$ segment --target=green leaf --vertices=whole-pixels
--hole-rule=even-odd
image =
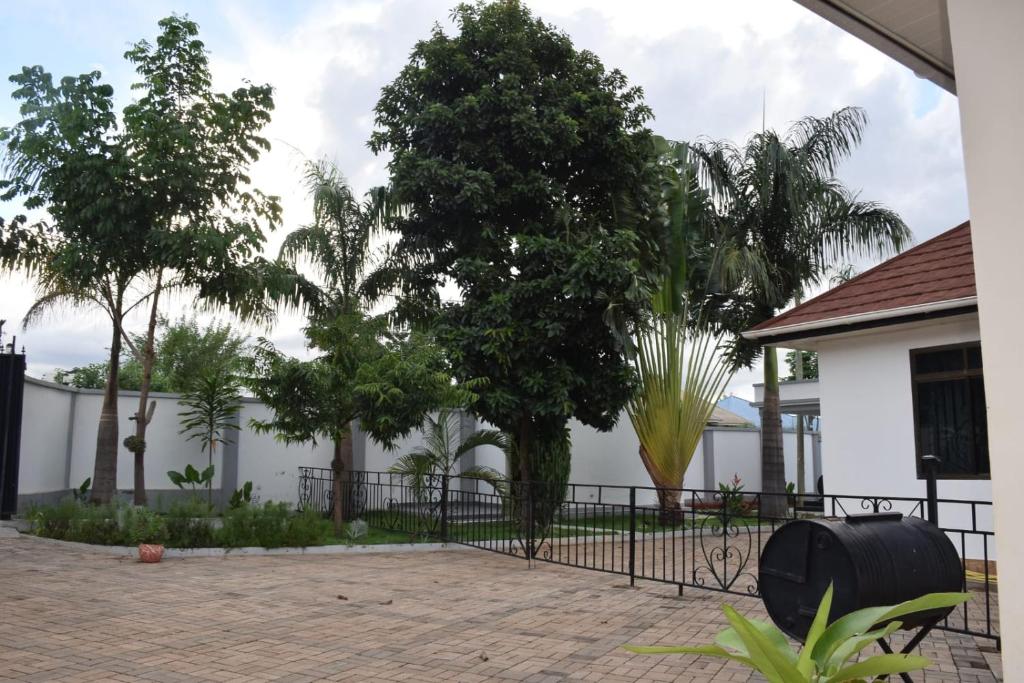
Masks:
[[[820,670],[824,669],[837,648],[848,639],[872,629],[877,624],[906,615],[922,611],[954,606],[970,599],[970,595],[966,593],[934,593],[896,605],[866,608],[848,614],[837,620],[827,628],[813,648],[812,657]]]
[[[930,665],[931,661],[926,658],[914,655],[898,654],[885,654],[875,656],[847,667],[827,679],[825,683],[839,683],[893,674],[903,673],[923,669]]]
[[[183,489],[183,484],[187,481],[185,477],[180,473],[175,471],[168,471],[167,475],[171,482],[175,485],[180,489]]]
[[[864,648],[874,643],[879,639],[887,638],[902,626],[900,621],[892,621],[883,628],[867,632],[861,636],[849,639],[840,645],[824,667],[819,672],[830,676],[840,670],[850,659]]]
[[[211,482],[213,478],[215,470],[215,466],[212,464],[205,468],[200,475],[199,483],[205,484]]]
[[[830,583],[819,604],[818,610],[805,638],[804,645],[797,663],[797,667],[803,675],[808,676],[812,673],[814,661],[812,657],[813,648],[828,626],[828,619],[831,607],[833,595],[833,585]]]
[[[185,480],[189,483],[196,484],[200,483],[200,476],[198,470],[189,463],[184,470]]]
[[[752,619],[746,619],[747,623],[762,634],[774,647],[791,661],[796,662],[797,657],[785,635],[774,625],[760,620]],[[722,631],[716,636],[715,641],[720,646],[734,650],[744,656],[750,656],[745,644],[735,629],[730,627]]]
[[[796,658],[785,639],[782,646],[774,639],[762,633],[758,628],[729,605],[723,605],[723,611],[732,626],[743,641],[757,670],[768,678],[771,683],[806,683],[806,677],[802,676],[794,664]]]

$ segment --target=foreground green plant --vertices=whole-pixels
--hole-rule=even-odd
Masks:
[[[830,585],[822,599],[801,651],[794,651],[785,635],[773,625],[763,621],[745,618],[729,605],[723,605],[723,610],[731,626],[716,637],[715,644],[695,647],[681,646],[656,647],[624,646],[627,650],[639,654],[698,654],[728,659],[738,662],[763,675],[771,683],[835,683],[865,681],[885,676],[924,669],[932,663],[927,658],[904,654],[887,654],[871,656],[857,662],[851,662],[863,650],[882,638],[886,638],[903,626],[898,618],[914,613],[956,606],[971,599],[968,593],[934,593],[893,606],[868,607],[848,614],[828,625],[828,617],[832,603],[833,589]]]

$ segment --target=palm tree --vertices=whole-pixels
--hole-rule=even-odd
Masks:
[[[723,331],[711,326],[700,309],[711,269],[707,264],[691,269],[702,258],[694,252],[714,215],[709,196],[698,184],[691,153],[685,144],[673,143],[659,138],[655,140],[664,171],[663,198],[666,208],[668,247],[668,267],[652,300],[652,314],[648,325],[637,333],[635,343],[638,386],[627,406],[627,411],[640,442],[640,457],[657,491],[662,523],[672,524],[677,516],[683,479],[717,400],[734,373],[732,361],[726,351]]]
[[[837,167],[859,145],[868,118],[861,108],[847,107],[822,118],[806,117],[793,124],[783,136],[770,129],[752,136],[742,148],[727,142],[704,142],[694,145],[702,179],[711,190],[726,227],[718,236],[729,244],[729,253],[744,253],[753,258],[735,262],[748,270],[744,285],[719,299],[721,319],[738,331],[771,318],[804,287],[817,284],[833,269],[853,257],[881,258],[902,250],[912,239],[909,229],[895,212],[875,202],[863,201],[834,177]],[[784,516],[787,508],[776,352],[764,352],[764,404],[762,420],[762,478],[765,496],[761,503],[764,516]],[[749,364],[762,350],[755,342],[745,341],[737,346],[738,358]]]
[[[313,201],[313,219],[310,224],[297,229],[286,236],[280,249],[279,260],[293,266],[301,259],[310,264],[321,283],[323,307],[318,313],[318,320],[328,321],[362,315],[365,303],[361,291],[371,248],[371,239],[382,226],[392,208],[388,203],[388,193],[379,187],[372,190],[364,202],[359,202],[344,176],[335,165],[324,159],[305,162],[304,182]],[[332,462],[333,478],[333,517],[336,529],[340,533],[342,518],[342,474],[352,469],[353,447],[351,425],[338,425]]]
[[[502,432],[492,429],[478,430],[466,438],[461,438],[461,412],[442,407],[436,418],[428,415],[424,422],[424,440],[421,446],[397,459],[388,471],[400,475],[413,492],[417,500],[423,500],[431,488],[435,487],[437,479],[442,476],[457,476],[482,480],[490,484],[502,496],[506,490],[504,478],[497,470],[486,466],[474,466],[458,472],[457,467],[461,458],[481,446],[493,446],[506,451],[507,439]]]

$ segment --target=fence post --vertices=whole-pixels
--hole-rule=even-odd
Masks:
[[[630,512],[629,525],[629,567],[630,587],[635,586],[635,562],[636,528],[636,487],[631,485],[629,499]]]
[[[941,461],[939,458],[933,455],[926,455],[922,457],[922,462],[926,477],[926,488],[928,521],[938,526],[937,477],[937,468]]]
[[[449,474],[442,474],[441,483],[440,516],[440,534],[442,542],[448,542],[448,502],[449,480]]]
[[[527,554],[528,566],[532,567],[535,555],[534,540],[534,502],[532,493],[533,487],[531,482],[524,482],[525,488],[524,494],[526,504],[527,518]]]

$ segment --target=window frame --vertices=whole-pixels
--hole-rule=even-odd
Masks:
[[[920,430],[918,395],[918,384],[946,380],[966,380],[979,376],[984,384],[984,357],[982,352],[981,368],[969,368],[967,353],[969,348],[981,348],[981,340],[976,340],[935,346],[909,349],[911,389],[913,412],[913,433],[915,445],[915,460],[917,479],[922,480],[927,478],[923,465],[923,455],[919,436]],[[917,356],[925,354],[955,349],[962,351],[964,361],[962,370],[919,373],[915,370]],[[946,480],[967,480],[986,481],[991,480],[991,460],[988,473],[972,474],[945,474],[940,471],[936,473],[936,478]],[[973,434],[971,438],[972,451],[975,451]],[[968,380],[968,392],[972,391]],[[987,406],[984,418],[987,420]],[[974,402],[969,400],[969,405]]]

